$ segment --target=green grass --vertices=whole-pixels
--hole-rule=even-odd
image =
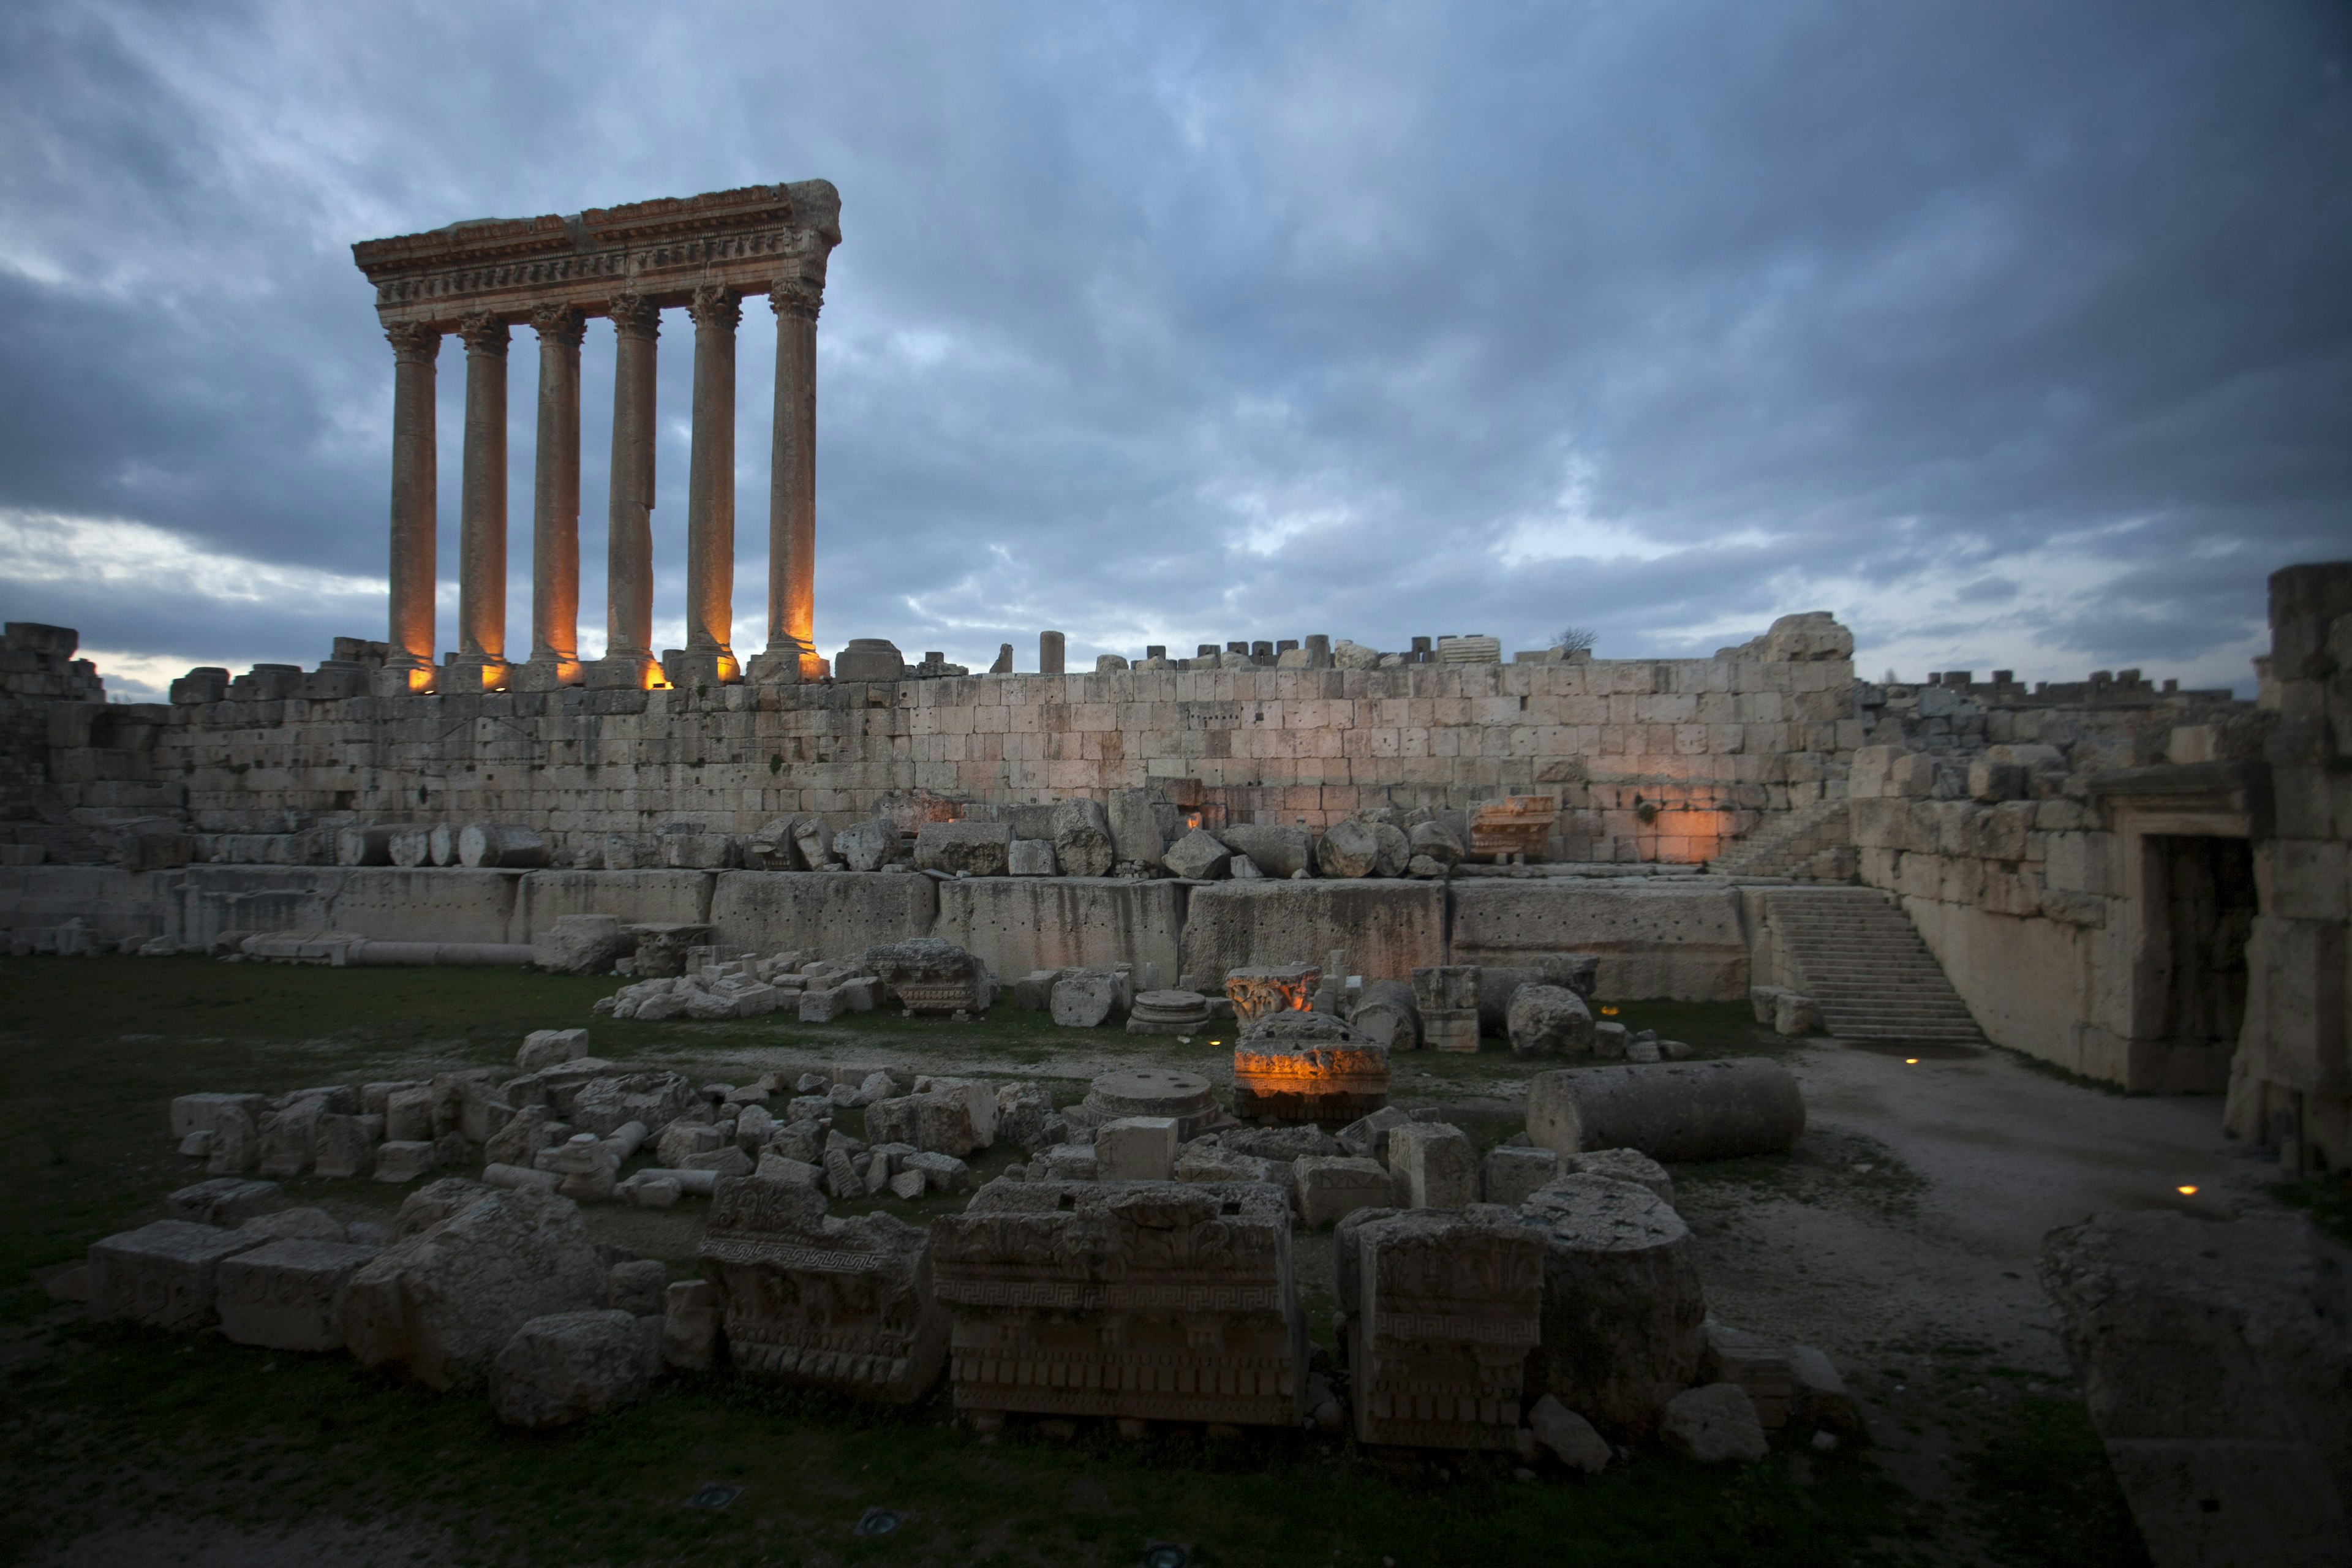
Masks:
[[[11,1200],[0,1229],[0,1563],[25,1560],[102,1525],[142,1519],[268,1532],[338,1521],[407,1531],[424,1560],[488,1563],[1134,1563],[1148,1540],[1182,1542],[1202,1564],[1826,1564],[1907,1559],[1934,1515],[1858,1450],[1780,1452],[1755,1466],[1706,1469],[1646,1452],[1589,1481],[1549,1469],[1520,1481],[1507,1458],[1391,1458],[1286,1432],[1214,1443],[1188,1429],[1126,1444],[1097,1424],[1062,1445],[1013,1430],[987,1443],[954,1423],[942,1395],[908,1410],[877,1410],[721,1375],[672,1378],[643,1404],[563,1432],[529,1436],[499,1428],[480,1394],[436,1394],[361,1369],[342,1356],[303,1357],[86,1320],[46,1297],[36,1279],[105,1235],[158,1216],[162,1194],[199,1176],[173,1152],[166,1111],[172,1095],[206,1088],[267,1090],[412,1075],[436,1066],[504,1066],[528,1029],[588,1023],[597,1055],[742,1083],[762,1069],[848,1059],[1061,1076],[1073,1099],[1091,1062],[1135,1051],[1213,1068],[1223,1050],[1053,1028],[1017,1012],[963,1026],[866,1014],[840,1023],[590,1024],[588,1005],[614,984],[518,972],[291,969],[190,959],[0,960],[0,1174]],[[586,1211],[592,1229],[690,1271],[705,1205],[663,1214],[599,1205]],[[1756,1045],[1744,1008],[1640,1008],[1630,1017],[1713,1053]],[[392,1209],[403,1192],[367,1182],[302,1181],[289,1194],[348,1217]],[[1422,1054],[1440,1089],[1526,1074],[1504,1048],[1468,1058]],[[1302,1293],[1328,1335],[1328,1236],[1297,1237]],[[849,1527],[872,1504],[911,1516],[896,1535],[859,1541]],[[687,1509],[685,1499],[712,1480],[742,1484],[745,1495],[722,1514]]]
[[[1962,1457],[1966,1489],[1999,1561],[2021,1568],[2144,1568],[2149,1560],[2081,1401],[2028,1395],[2016,1399],[2004,1429]]]

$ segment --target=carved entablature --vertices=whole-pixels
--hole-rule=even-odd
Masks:
[[[425,233],[362,242],[353,247],[354,260],[376,289],[379,317],[388,326],[407,321],[453,331],[463,317],[486,313],[521,323],[539,307],[561,303],[600,317],[615,295],[639,295],[662,307],[688,305],[698,287],[747,294],[765,293],[781,284],[812,316],[822,292],[827,256],[839,240],[839,195],[830,182],[816,180],[653,201],[563,216],[478,220]]]

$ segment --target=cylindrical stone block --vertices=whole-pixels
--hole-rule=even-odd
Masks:
[[[461,502],[460,584],[460,658],[499,663],[504,658],[507,504],[507,358],[509,330],[504,321],[485,313],[467,317],[459,328],[467,351],[467,384]]]
[[[731,647],[731,603],[734,555],[734,444],[736,330],[740,317],[740,299],[730,290],[706,286],[696,290],[688,311],[696,326],[688,527],[688,650],[691,653],[728,653]]]
[[[1066,637],[1062,632],[1050,630],[1040,633],[1039,673],[1048,675],[1060,675],[1065,673]]]
[[[579,584],[580,409],[579,372],[585,318],[571,306],[548,306],[533,312],[532,323],[539,335],[540,355],[533,517],[532,663],[567,665],[576,662]]]
[[[1639,1441],[1652,1434],[1664,1403],[1696,1381],[1703,1344],[1704,1297],[1689,1230],[1678,1214],[1644,1186],[1598,1175],[1571,1174],[1547,1184],[1519,1206],[1521,1220],[1544,1232],[1546,1253],[1540,1347],[1529,1363],[1529,1393],[1545,1392],[1623,1440]]]
[[[393,645],[391,662],[413,669],[428,669],[436,663],[436,363],[441,335],[436,329],[404,322],[385,330],[395,353],[390,542],[388,641]]]
[[[1349,1022],[1358,1032],[1393,1051],[1415,1048],[1420,1045],[1420,1017],[1412,988],[1409,983],[1394,979],[1368,982]]]
[[[1529,1086],[1528,1131],[1532,1142],[1565,1156],[1596,1149],[1631,1148],[1666,1163],[1730,1159],[1786,1149],[1802,1133],[1807,1115],[1794,1078],[1776,1062],[1756,1057],[1713,1061],[1651,1064],[1553,1071],[1536,1075]]]
[[[608,511],[608,591],[606,657],[646,658],[650,650],[653,584],[649,520],[655,499],[655,435],[656,347],[659,309],[643,297],[624,294],[609,306],[616,338],[614,426]]]

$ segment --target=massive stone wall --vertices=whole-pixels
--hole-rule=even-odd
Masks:
[[[609,832],[646,834],[672,821],[744,835],[785,812],[819,812],[841,826],[893,807],[919,816],[1142,787],[1216,821],[1326,824],[1379,805],[1459,809],[1505,795],[1551,795],[1562,803],[1553,859],[1698,863],[1770,817],[1835,794],[1865,728],[1855,718],[1851,663],[1843,658],[1767,658],[1760,648],[1715,659],[1591,661],[1359,670],[1146,670],[1076,676],[990,676],[860,683],[330,699],[306,695],[302,672],[241,678],[223,699],[139,707],[136,749],[116,748],[96,770],[110,776],[55,790],[63,808],[88,808],[106,788],[122,807],[179,815],[200,834],[278,835],[331,822],[519,822],[551,835],[560,858]]]

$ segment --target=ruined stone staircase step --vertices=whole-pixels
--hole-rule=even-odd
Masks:
[[[1824,1025],[1832,1035],[1861,1039],[1978,1040],[1982,1037],[1967,1007],[1901,908],[1881,893],[1863,889],[1819,889],[1768,893],[1766,905],[1792,971],[1822,1009]]]

